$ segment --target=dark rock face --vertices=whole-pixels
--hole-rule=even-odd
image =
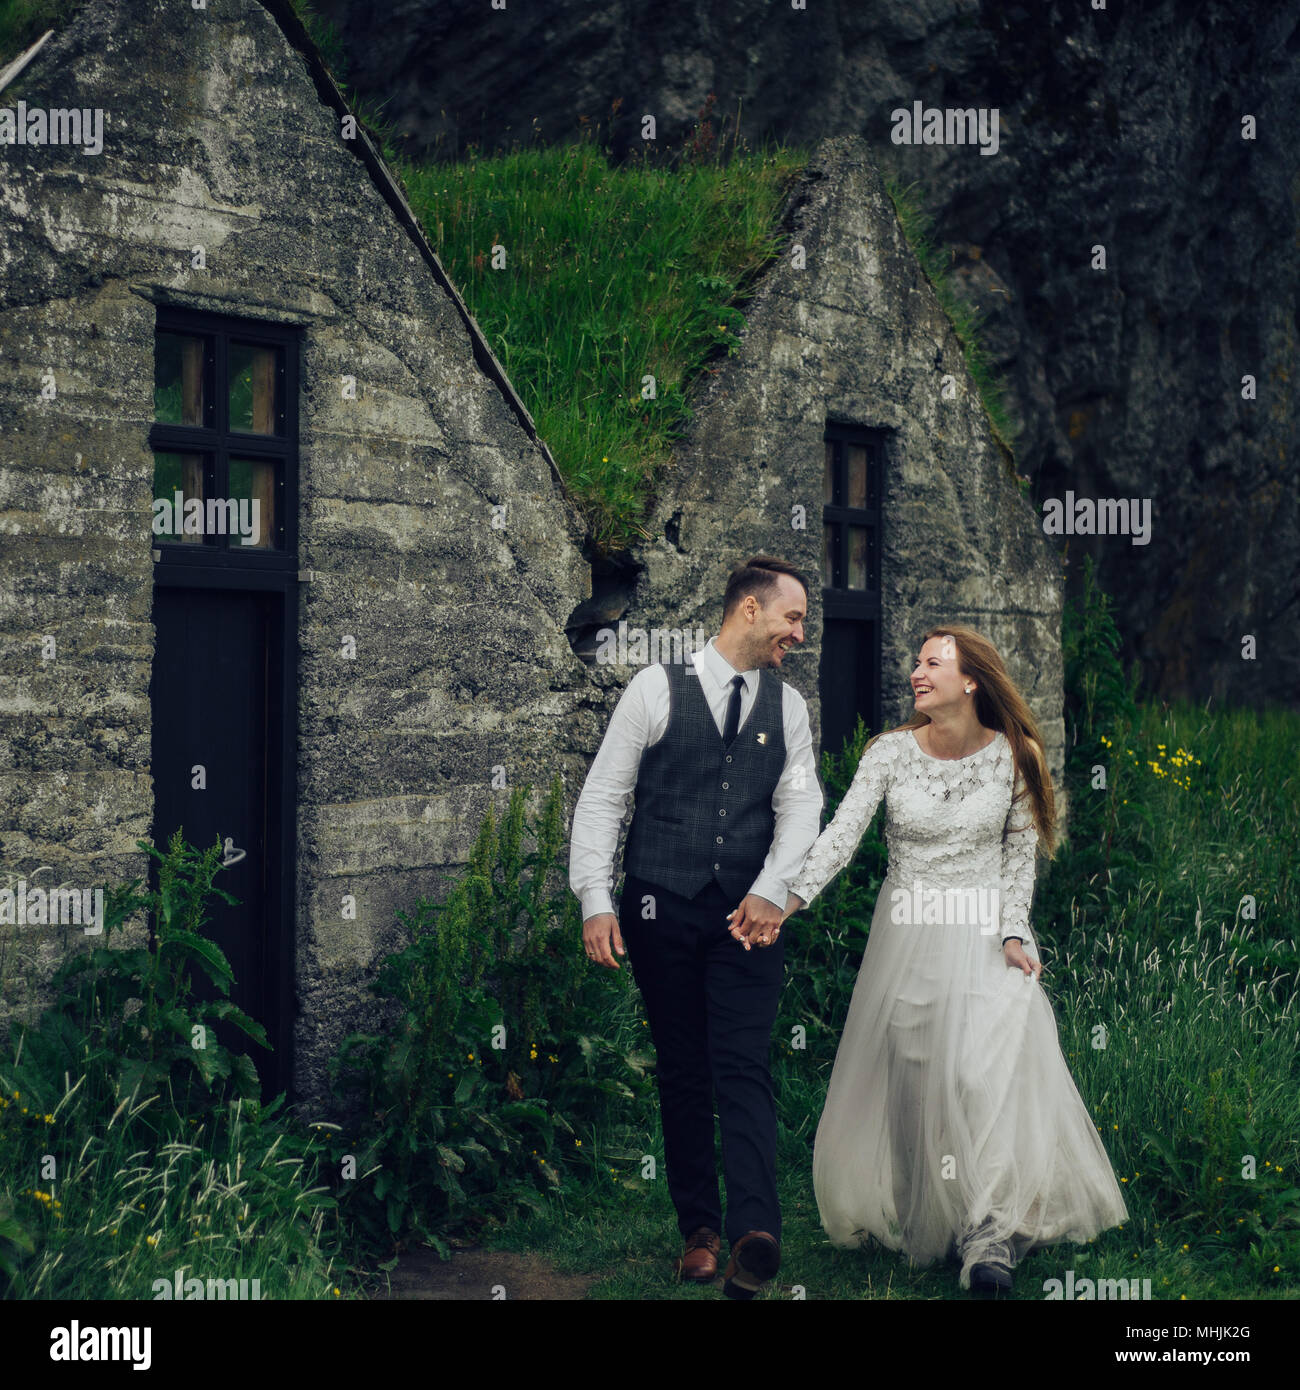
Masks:
[[[862,133],[882,171],[911,184],[935,219],[935,239],[953,247],[960,293],[988,316],[984,341],[1007,382],[1019,470],[1034,479],[1034,500],[1132,498],[1150,502],[1150,542],[1122,534],[1062,536],[1070,593],[1077,593],[1084,554],[1095,555],[1102,584],[1114,595],[1127,650],[1155,691],[1167,697],[1287,700],[1300,690],[1300,649],[1289,638],[1300,614],[1300,539],[1295,488],[1286,482],[1297,444],[1297,349],[1300,68],[1300,0],[1257,6],[1165,0],[1093,10],[1089,5],[831,0],[800,10],[756,0],[716,5],[548,0],[538,13],[520,4],[498,12],[467,0],[404,0],[375,25],[372,5],[325,0],[318,7],[341,27],[355,87],[385,106],[413,150],[452,156],[465,146],[573,138],[581,117],[606,124],[616,155],[641,146],[641,116],[655,114],[659,145],[679,147],[712,91],[719,134],[739,117],[744,139],[810,143],[826,135]],[[892,110],[923,106],[998,108],[997,154],[963,145],[892,144]],[[1269,669],[1241,658],[1249,634]],[[1243,117],[1254,117],[1254,138],[1243,138]]]

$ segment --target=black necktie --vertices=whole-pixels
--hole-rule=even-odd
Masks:
[[[744,683],[744,676],[737,675],[732,680],[733,687],[727,711],[723,734],[724,742],[728,747],[735,739],[738,732],[742,690]]]

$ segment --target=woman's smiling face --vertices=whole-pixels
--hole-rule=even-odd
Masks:
[[[917,711],[932,714],[935,710],[958,704],[966,698],[965,685],[972,683],[958,669],[956,644],[951,636],[942,635],[930,638],[923,646],[910,678]]]

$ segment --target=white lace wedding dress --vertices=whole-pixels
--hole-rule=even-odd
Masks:
[[[1040,983],[1004,962],[1002,940],[1018,934],[1029,957],[1039,958],[1028,923],[1037,840],[1026,795],[1012,809],[1014,758],[1004,733],[965,759],[941,760],[924,753],[910,729],[885,733],[864,753],[851,787],[789,888],[807,903],[850,861],[883,795],[888,861],[816,1137],[812,1175],[822,1223],[835,1245],[857,1246],[867,1234],[923,1264],[952,1253],[961,1260],[960,1284],[967,1289],[975,1263],[1015,1264],[1033,1246],[1064,1239],[1080,1243],[1127,1219],[1126,1206],[1105,1151],[1062,1056],[1052,1009]],[[992,916],[971,912],[981,895]]]

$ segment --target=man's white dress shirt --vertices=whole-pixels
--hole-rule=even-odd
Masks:
[[[629,795],[634,791],[643,751],[660,740],[667,728],[670,711],[668,679],[664,667],[657,664],[637,672],[620,698],[600,749],[590,769],[574,812],[571,840],[570,885],[581,901],[584,921],[597,914],[612,912],[613,860]],[[749,891],[785,910],[789,882],[794,880],[819,832],[823,797],[816,771],[806,701],[792,686],[782,683],[782,713],[786,755],[784,768],[771,797],[775,818],[773,841],[760,872]],[[703,694],[721,735],[734,676],[743,675],[739,730],[743,730],[757,697],[760,679],[758,667],[738,673],[717,649],[714,637],[693,658]]]

